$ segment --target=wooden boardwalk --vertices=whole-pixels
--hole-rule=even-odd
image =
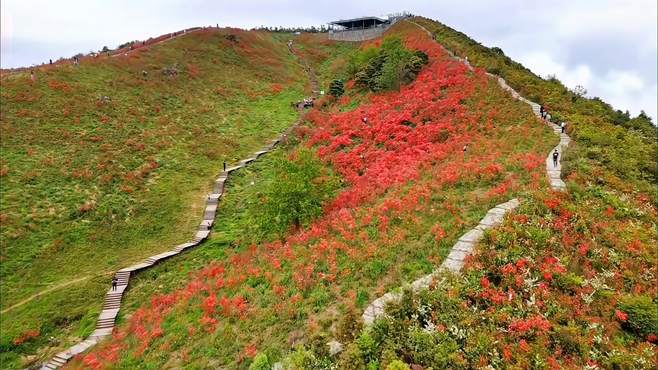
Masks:
[[[203,243],[209,236],[213,225],[220,201],[224,193],[230,174],[248,165],[274,149],[276,145],[284,141],[301,122],[301,118],[277,138],[273,139],[263,148],[255,152],[250,156],[240,161],[235,165],[220,172],[213,185],[212,193],[208,195],[202,220],[192,239],[185,243],[175,246],[170,250],[147,258],[140,262],[122,269],[116,272],[117,285],[116,289],[110,288],[105,295],[104,302],[95,329],[88,338],[62,352],[58,353],[49,361],[42,365],[41,369],[55,369],[62,366],[75,356],[85,351],[113,333],[123,296],[128,287],[131,276],[156,264],[179,254],[188,249],[193,248]],[[317,97],[318,85],[317,78],[313,70],[304,59],[298,56],[310,80],[313,97]],[[291,52],[297,55],[292,47]]]

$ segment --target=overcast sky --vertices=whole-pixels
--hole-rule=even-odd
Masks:
[[[114,47],[126,41],[151,37],[189,27],[218,24],[246,28],[262,25],[276,26],[293,25],[318,25],[337,19],[405,11],[435,19],[465,33],[488,46],[499,46],[508,55],[542,76],[554,74],[570,88],[580,84],[587,88],[589,96],[599,96],[618,109],[629,110],[635,115],[643,109],[657,121],[657,51],[656,0],[605,1],[601,0],[566,0],[538,1],[532,0],[424,1],[404,0],[349,1],[295,0],[280,1],[268,0],[157,0],[2,0],[1,5],[1,64],[3,68],[36,64],[52,59],[100,49],[104,46]]]

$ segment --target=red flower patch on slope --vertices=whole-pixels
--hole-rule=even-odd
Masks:
[[[342,175],[347,187],[336,199],[327,205],[325,215],[306,229],[297,231],[285,240],[228,252],[224,262],[212,264],[194,275],[186,288],[154,300],[149,307],[141,308],[116,335],[114,343],[133,350],[134,356],[140,356],[161,334],[163,319],[176,310],[196,311],[195,322],[188,322],[190,335],[200,332],[199,327],[217,334],[219,325],[238,325],[247,321],[257,327],[258,317],[276,316],[281,323],[298,318],[313,297],[310,292],[321,288],[332,299],[357,296],[353,289],[342,295],[341,288],[352,289],[354,276],[361,277],[370,261],[387,258],[414,232],[429,233],[436,244],[455,237],[463,223],[461,208],[447,200],[440,211],[434,209],[430,200],[433,195],[464,180],[489,184],[505,178],[506,169],[498,161],[502,154],[496,150],[483,154],[474,148],[464,152],[465,144],[481,142],[487,148],[494,127],[489,121],[507,113],[497,110],[483,114],[468,104],[489,87],[490,81],[482,71],[471,72],[461,63],[452,60],[436,45],[423,36],[407,38],[409,48],[421,49],[429,55],[430,62],[413,83],[397,91],[368,96],[368,102],[352,112],[333,112],[311,111],[306,117],[312,126],[306,129],[308,139],[305,144],[316,148],[318,155]],[[436,211],[449,216],[455,222],[448,224],[433,222],[426,226],[416,221],[420,212],[431,213]],[[255,331],[244,333],[240,343],[252,349],[265,339]],[[501,190],[492,194],[474,194],[478,201],[498,196]],[[511,178],[502,182],[504,192],[515,185]],[[377,277],[362,277],[364,284],[374,285]],[[104,358],[104,348],[89,356]],[[236,353],[236,361],[240,360],[241,353]]]

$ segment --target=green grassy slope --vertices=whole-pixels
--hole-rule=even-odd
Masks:
[[[31,82],[28,73],[8,74],[2,80],[0,123],[2,134],[0,222],[2,226],[0,279],[2,292],[1,308],[5,310],[40,291],[82,277],[87,278],[41,296],[2,314],[2,339],[3,365],[21,355],[34,355],[43,346],[63,347],[91,331],[112,271],[190,239],[200,219],[204,198],[223,161],[233,163],[285,129],[298,117],[289,104],[309,93],[308,78],[301,65],[285,46],[290,35],[223,29],[205,29],[118,57],[85,60],[80,66],[67,65],[35,70],[36,81]],[[41,334],[34,340],[19,346],[16,339],[35,331]]]

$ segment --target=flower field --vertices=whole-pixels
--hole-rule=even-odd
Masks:
[[[412,22],[400,21],[387,31],[385,37],[358,44],[330,42],[323,34],[303,34],[293,40],[296,52],[315,69],[323,91],[338,80],[341,96],[325,95],[301,117],[303,123],[275,150],[230,177],[208,242],[133,276],[113,335],[65,365],[73,369],[196,368],[271,369],[277,362],[290,369],[311,369],[586,368],[645,369],[654,366],[658,340],[656,237],[656,131],[645,117],[630,118],[600,100],[576,96],[555,79],[543,80],[495,48],[489,49],[441,23],[415,17],[436,39]],[[288,127],[298,116],[289,106],[309,90],[302,65],[287,51],[288,34],[207,29],[120,57],[38,71],[35,83],[26,74],[3,75],[1,126],[13,139],[2,143],[2,306],[4,310],[40,290],[40,284],[60,282],[82,276],[86,279],[2,314],[2,367],[29,366],[90,332],[108,284],[105,273],[184,240],[198,222],[205,194],[222,161],[232,162]],[[459,275],[444,274],[421,292],[404,291],[403,299],[386,307],[387,315],[364,329],[360,316],[370,301],[436,270],[463,232],[472,229],[491,207],[517,197],[521,205],[505,217],[504,224],[487,231]],[[528,105],[515,99],[486,73],[497,73],[525,97],[547,106],[555,118],[567,120],[572,141],[562,159],[566,192],[550,191],[544,159],[559,140],[549,126],[535,117]],[[393,78],[411,65],[414,71],[371,90],[358,82],[353,69],[366,81],[377,82],[384,70]],[[402,54],[428,62],[403,64],[387,59]],[[473,69],[450,57],[440,44],[471,61]],[[382,63],[353,64],[367,54]]]
[[[543,123],[537,121],[528,106],[512,99],[480,70],[470,71],[462,64],[451,59],[418,28],[402,23],[390,32],[403,37],[408,48],[424,51],[431,59],[414,82],[390,93],[367,94],[349,86],[344,99],[324,102],[324,106],[305,115],[306,124],[296,131],[296,140],[239,175],[229,189],[216,225],[216,230],[207,246],[186,254],[177,262],[166,262],[140,277],[128,298],[129,310],[113,339],[78,357],[69,367],[78,368],[175,367],[179,366],[239,368],[273,363],[286,357],[291,350],[325,343],[332,337],[347,338],[355,334],[350,319],[373,297],[433,270],[459,236],[486,213],[491,206],[526,191],[545,189],[544,156],[557,140]],[[274,180],[268,168],[277,160],[297,161],[300,148],[308,148],[331,173],[322,175],[313,181],[324,182],[328,176],[339,177],[341,185],[335,197],[326,201],[323,214],[306,227],[292,227],[285,237],[247,233],[250,218],[263,206],[265,192],[252,184],[263,184],[264,189]],[[362,103],[350,108],[352,99]]]
[[[469,259],[460,277],[447,277],[427,291],[416,294],[407,293],[402,302],[388,308],[389,318],[381,320],[358,336],[338,361],[341,368],[357,368],[371,364],[383,367],[396,360],[426,368],[468,368],[492,366],[496,368],[610,368],[649,369],[655,361],[657,324],[656,303],[656,239],[654,229],[656,209],[645,200],[630,199],[600,187],[587,187],[571,184],[572,195],[556,192],[531,192],[518,210],[502,226],[487,233],[476,254]]]

